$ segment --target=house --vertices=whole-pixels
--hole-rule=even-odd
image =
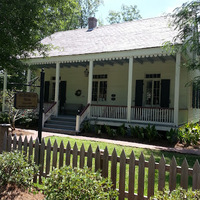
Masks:
[[[44,68],[45,72],[45,93],[44,97],[46,108],[44,120],[47,126],[46,122],[52,115],[56,116],[72,114],[76,115],[76,129],[74,124],[73,130],[80,131],[80,125],[85,119],[89,119],[91,123],[118,126],[124,123],[127,127],[136,125],[145,126],[154,124],[158,130],[168,130],[171,128],[176,128],[185,123],[191,121],[195,122],[199,120],[200,114],[199,105],[199,93],[197,89],[191,85],[185,86],[192,78],[200,72],[196,71],[190,72],[185,68],[180,65],[184,59],[179,52],[175,55],[171,55],[162,48],[164,42],[171,41],[178,32],[169,27],[169,18],[163,16],[159,17],[97,27],[97,20],[93,17],[89,18],[89,28],[59,32],[53,34],[42,41],[45,44],[51,44],[55,47],[48,52],[48,57],[35,56],[29,59],[27,63],[35,66],[39,69]],[[79,109],[82,105],[82,112],[77,115],[73,112]],[[27,82],[30,80],[31,71],[29,69]],[[63,126],[67,119],[59,123]],[[58,124],[55,120],[52,124]]]

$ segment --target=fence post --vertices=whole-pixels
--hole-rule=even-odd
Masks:
[[[4,149],[4,140],[5,132],[8,136],[8,129],[10,126],[10,124],[0,124],[0,152],[1,154]]]

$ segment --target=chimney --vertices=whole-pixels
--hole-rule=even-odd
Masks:
[[[90,30],[94,29],[97,25],[97,19],[94,17],[89,17],[88,20],[88,30]]]

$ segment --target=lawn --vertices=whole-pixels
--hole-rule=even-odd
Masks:
[[[75,141],[77,145],[79,150],[80,150],[82,144],[84,144],[85,150],[86,152],[88,148],[91,144],[94,153],[98,145],[100,149],[105,149],[107,146],[108,150],[110,156],[111,155],[114,147],[119,157],[121,153],[123,149],[124,149],[126,156],[128,158],[133,150],[136,159],[140,159],[139,158],[142,152],[147,162],[152,154],[153,154],[154,157],[156,162],[159,162],[163,154],[164,156],[167,164],[170,164],[171,160],[173,156],[176,158],[177,164],[179,166],[181,166],[184,159],[185,158],[187,159],[189,167],[193,167],[194,163],[195,163],[196,159],[200,161],[200,160],[199,156],[193,155],[184,154],[171,152],[155,150],[145,149],[139,148],[135,148],[108,143],[102,142],[97,142],[93,141],[76,139],[72,138],[64,137],[52,137],[54,136],[47,138],[45,138],[45,142],[47,145],[47,140],[50,138],[52,147],[54,142],[56,139],[58,146],[59,146],[62,140],[64,143],[64,147],[66,147],[69,141],[72,149],[75,143]],[[135,193],[137,193],[138,187],[138,168],[136,165],[135,172]],[[145,172],[145,189],[144,194],[147,195],[147,191],[148,185],[147,186],[148,178],[148,170],[146,167]],[[128,176],[129,178],[128,169],[128,164],[126,167],[126,180],[125,184],[126,192],[128,189]],[[156,169],[155,176],[155,191],[157,191],[158,185],[158,172]],[[118,163],[117,170],[117,189],[119,186],[119,165]],[[169,174],[167,171],[166,173],[166,179],[165,184],[168,189],[169,176]],[[192,179],[193,178],[189,177],[189,186],[191,189],[192,183]],[[180,175],[178,175],[177,178],[177,185],[181,184],[180,183]],[[110,161],[109,164],[109,170],[111,166],[111,165]],[[110,177],[110,173],[109,172],[108,177]],[[93,159],[93,163],[94,165],[94,161]]]

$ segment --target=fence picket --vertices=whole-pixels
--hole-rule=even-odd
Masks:
[[[102,174],[103,177],[106,178],[108,177],[108,150],[106,145],[103,156],[103,158]]]
[[[51,143],[50,139],[48,139],[46,151],[46,175],[48,175],[50,171],[50,167],[51,155]]]
[[[173,155],[173,157],[170,164],[170,168],[169,181],[169,190],[171,191],[175,189],[176,187],[176,181],[177,169],[177,165],[175,157]]]
[[[186,158],[185,158],[182,164],[181,169],[181,181],[180,185],[183,189],[187,189],[188,187],[188,164]]]
[[[162,157],[160,160],[158,170],[159,171],[158,174],[159,172],[158,177],[158,190],[161,191],[164,189],[165,185],[165,169],[166,171],[165,164],[166,164],[163,154]]]
[[[158,190],[163,190],[165,186],[166,171],[169,172],[169,186],[170,192],[176,188],[176,184],[177,174],[181,174],[181,181],[180,185],[187,190],[188,188],[188,181],[189,173],[192,174],[192,180],[193,182],[192,189],[200,189],[200,166],[198,160],[194,163],[193,169],[188,169],[188,164],[186,158],[182,163],[181,167],[177,167],[176,160],[173,156],[170,165],[166,165],[163,155],[159,163],[155,163],[155,160],[152,154],[148,162],[146,163],[142,152],[138,161],[137,159],[136,161],[133,150],[131,153],[130,158],[126,158],[124,150],[121,153],[120,157],[117,157],[117,153],[115,149],[113,150],[112,155],[109,156],[107,146],[102,154],[98,146],[93,156],[91,144],[89,147],[87,152],[85,152],[84,144],[82,144],[80,151],[80,168],[82,168],[86,165],[85,160],[85,155],[87,155],[87,164],[92,170],[94,167],[93,166],[92,158],[95,158],[95,172],[100,168],[102,169],[102,176],[107,177],[109,175],[113,183],[113,188],[117,188],[116,182],[117,176],[117,167],[120,163],[119,180],[119,199],[124,199],[126,196],[129,200],[138,199],[136,200],[145,199],[149,199],[154,193],[155,187],[154,189],[155,182],[156,170],[158,170]],[[29,142],[26,136],[22,144],[22,139],[14,137],[7,135],[7,151],[12,151],[11,147],[16,150],[18,143],[18,150],[23,149],[26,156],[29,147],[29,155],[28,153],[29,160],[32,159],[38,164],[40,164],[39,179],[39,183],[43,182],[42,181],[42,177],[47,176],[50,171],[50,164],[52,161],[52,168],[57,166],[57,157],[58,151],[60,152],[59,157],[59,167],[63,166],[64,155],[66,151],[66,160],[65,164],[70,166],[71,158],[71,153],[73,157],[72,164],[73,167],[77,167],[77,162],[79,150],[76,143],[75,143],[72,151],[69,141],[65,150],[64,145],[62,140],[59,149],[58,147],[56,139],[53,146],[53,153],[52,150],[50,138],[48,141],[47,146],[45,146],[44,138],[40,146],[38,138],[36,140],[35,144],[33,144],[32,136]],[[145,170],[145,166],[148,167],[148,184],[147,197],[144,196],[144,182]],[[135,167],[138,166],[138,190],[137,194],[134,193],[135,189]],[[128,192],[125,192],[126,174],[126,165],[129,165],[128,184]],[[44,158],[46,158],[46,169],[44,174]],[[34,176],[34,182],[37,182],[37,176]],[[109,160],[112,166],[108,168],[109,164]],[[34,147],[34,159],[32,158],[33,152]],[[45,155],[45,148],[46,150],[46,156]],[[50,156],[53,155],[53,158]]]
[[[120,156],[120,168],[119,183],[119,200],[123,200],[125,196],[125,182],[126,166],[126,156],[124,150],[125,149],[123,149]]]
[[[80,168],[82,168],[84,167],[85,159],[85,148],[83,143],[80,150],[80,166],[79,164]]]
[[[13,143],[13,150],[16,150],[17,148],[17,138],[15,133]]]
[[[22,151],[22,139],[21,134],[18,141],[18,150],[21,151]]]
[[[200,166],[198,161],[197,159],[193,167],[193,183],[192,190],[195,190],[200,188]]]
[[[11,151],[11,147],[12,139],[11,135],[8,135],[8,140],[7,147],[7,151],[10,152]]]
[[[42,182],[43,173],[44,169],[44,158],[45,150],[45,146],[44,137],[41,142],[40,149],[40,156],[39,163],[40,167],[39,174],[40,172],[39,180],[40,185]]]
[[[32,135],[29,142],[29,159],[30,161],[33,154],[33,142]]]
[[[117,168],[117,153],[115,147],[112,153],[111,164],[111,178],[113,185],[114,190],[116,187],[116,182]]]
[[[66,166],[69,166],[70,164],[71,150],[71,146],[69,141],[66,148]]]
[[[76,142],[75,143],[73,149],[73,161],[72,166],[73,168],[77,167],[77,160],[78,152],[78,148]]]
[[[155,177],[155,160],[153,154],[152,154],[149,160],[149,164],[148,175],[148,196],[147,194],[148,198],[149,198],[154,195],[154,191]]]
[[[100,169],[101,165],[101,156],[100,158],[101,154],[100,156],[100,150],[98,145],[95,152],[95,172]]]
[[[64,155],[64,144],[62,140],[60,144],[59,158],[59,168],[63,167]]]
[[[58,147],[57,140],[54,141],[53,150],[53,155],[52,166],[52,170],[55,168],[57,168],[57,157]]]
[[[139,162],[138,165],[139,169],[138,176],[138,200],[143,199],[144,193],[144,184],[145,168],[145,161],[143,153],[142,152],[139,158]]]
[[[88,168],[92,168],[92,148],[90,143],[88,150],[87,160],[87,164]]]
[[[130,200],[134,200],[134,195],[135,179],[135,156],[133,151],[132,151],[130,156],[129,165],[129,188],[128,199]]]
[[[39,140],[37,137],[35,144],[34,159],[34,163],[35,161],[36,165],[39,165]],[[35,175],[34,176],[33,182],[36,183],[37,181],[37,174]]]
[[[27,147],[28,143],[27,145],[28,141],[27,136],[25,136],[24,140],[23,151],[25,156],[27,156]]]

